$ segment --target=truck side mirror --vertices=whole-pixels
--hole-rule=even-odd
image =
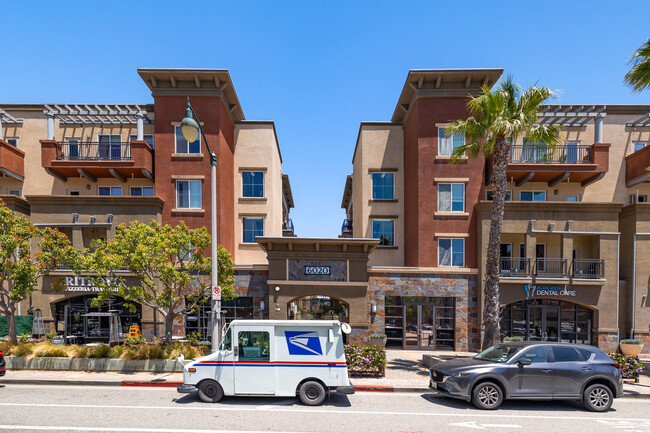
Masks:
[[[531,365],[532,363],[531,359],[526,358],[522,358],[517,361],[517,364],[522,367],[525,366]]]
[[[328,342],[330,343],[334,343],[334,334],[332,329],[328,329]]]
[[[184,356],[183,354],[179,354],[177,360],[178,362],[182,364],[184,360]]]

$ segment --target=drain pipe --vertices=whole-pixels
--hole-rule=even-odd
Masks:
[[[555,224],[550,222],[548,230],[540,230],[535,228],[536,219],[530,219],[530,227],[531,233],[576,234],[608,235],[617,235],[617,270],[616,287],[617,291],[616,298],[617,305],[616,310],[616,322],[618,327],[619,322],[620,296],[620,232],[608,232],[586,231],[572,231],[571,226],[574,220],[567,220],[567,230],[553,230]],[[633,274],[636,267],[636,235],[635,233],[634,252],[634,259]],[[635,281],[633,284],[633,297],[635,296],[636,286]],[[640,235],[650,235],[650,233],[637,233]],[[634,307],[632,319],[634,321]],[[634,297],[632,302],[635,302]],[[634,322],[633,323],[633,329],[634,327]]]
[[[633,293],[632,302],[632,321],[630,333],[631,338],[634,339],[636,334],[634,332],[635,328],[635,321],[636,299],[636,271],[637,241],[637,236],[650,236],[650,233],[634,233],[633,238],[633,253],[632,286]]]

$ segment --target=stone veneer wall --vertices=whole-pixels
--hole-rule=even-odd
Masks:
[[[367,296],[368,306],[374,303],[377,307],[377,313],[371,314],[369,306],[367,310],[369,327],[365,328],[355,327],[350,337],[351,342],[367,342],[370,335],[377,333],[384,334],[384,317],[385,313],[384,296],[454,297],[456,304],[456,338],[455,351],[472,351],[480,349],[480,330],[478,316],[477,287],[477,276],[472,274],[445,274],[419,273],[369,273],[369,282]]]
[[[268,297],[268,270],[236,270],[234,277],[235,278],[234,289],[235,293],[239,296],[249,296],[253,297],[253,303],[254,315],[256,319],[268,319],[268,310],[269,306]],[[265,301],[265,307],[264,311],[261,310],[261,301]]]

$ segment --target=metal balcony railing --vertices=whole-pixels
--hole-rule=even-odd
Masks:
[[[67,141],[57,143],[57,160],[116,160],[120,161],[127,160],[131,160],[131,144],[128,142],[87,142]]]
[[[293,236],[294,232],[294,227],[293,223],[291,219],[286,220],[288,221],[283,222],[282,228],[283,234],[283,236]]]
[[[346,219],[345,218],[342,225],[341,234],[344,235],[351,235],[353,232],[352,220]]]
[[[502,257],[500,260],[500,275],[503,277],[530,277],[530,258],[520,258]]]
[[[510,163],[547,164],[588,164],[592,163],[592,148],[588,145],[569,144],[567,145],[562,145],[552,148],[546,145],[513,145],[510,149]]]
[[[603,278],[604,274],[604,260],[598,259],[574,259],[572,263],[572,272],[571,274],[573,278],[586,279],[599,279]]]
[[[567,277],[567,259],[561,258],[537,258],[535,264],[535,274],[537,277],[558,278],[563,278]]]

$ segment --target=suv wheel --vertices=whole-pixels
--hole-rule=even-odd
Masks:
[[[503,398],[503,394],[501,388],[496,384],[492,382],[484,382],[475,387],[472,394],[472,403],[478,408],[486,410],[492,410],[497,408],[502,404]]]
[[[606,385],[600,384],[595,384],[586,388],[583,394],[583,404],[589,411],[602,412],[606,411],[611,407],[613,400],[613,395],[610,389]]]
[[[308,406],[316,406],[320,405],[325,400],[326,394],[324,387],[318,382],[314,381],[308,381],[300,386],[299,393],[299,397],[302,403]]]
[[[198,394],[200,398],[203,402],[209,403],[213,403],[217,402],[221,400],[224,394],[223,390],[219,383],[213,380],[205,380],[201,382],[198,388]]]

